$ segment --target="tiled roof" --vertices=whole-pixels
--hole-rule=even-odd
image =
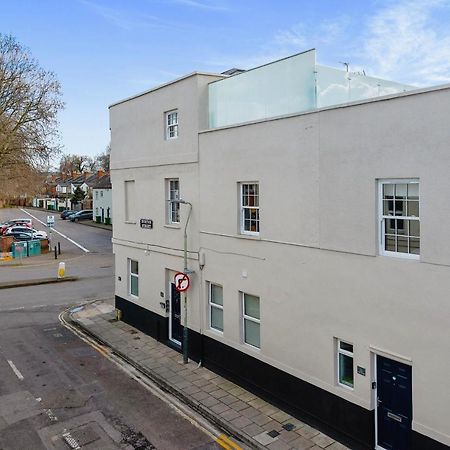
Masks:
[[[111,181],[110,180],[110,176],[107,174],[98,179],[98,182],[92,187],[95,189],[111,189],[112,187]]]

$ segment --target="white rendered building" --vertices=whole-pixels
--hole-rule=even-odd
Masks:
[[[450,162],[450,86],[414,90],[408,86],[315,65],[314,50],[233,76],[194,73],[110,106],[114,224],[113,241],[116,265],[116,307],[122,311],[123,320],[181,351],[183,313],[180,295],[175,288],[174,274],[183,270],[183,233],[190,208],[192,204],[188,227],[188,268],[193,271],[188,296],[189,357],[276,403],[299,418],[333,434],[353,449],[441,450],[450,447],[450,237],[449,174]]]

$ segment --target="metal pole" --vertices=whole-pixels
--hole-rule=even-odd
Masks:
[[[187,303],[187,291],[184,291],[184,306],[183,341],[183,363],[186,364],[188,363],[188,333],[187,318],[188,314]],[[192,209],[192,204],[188,202],[183,202],[189,205],[189,210],[187,219],[185,224],[184,231],[184,273],[186,274],[188,273],[187,262],[187,228],[189,221]]]
[[[57,257],[57,248],[58,247],[54,246],[54,258],[56,261]]]
[[[57,246],[58,244],[58,253],[60,256],[61,252],[61,246],[59,240]]]

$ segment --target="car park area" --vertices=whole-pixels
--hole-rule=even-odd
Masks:
[[[0,250],[4,258],[6,253],[13,259],[13,242],[15,247],[18,242],[28,242],[34,240],[41,242],[41,247],[46,251],[51,251],[59,244],[63,251],[79,254],[91,252],[96,253],[110,253],[112,248],[111,241],[111,231],[92,227],[81,226],[77,223],[62,219],[57,212],[34,209],[25,209],[13,208],[0,210],[0,224],[6,223],[6,227],[0,227],[2,246]],[[54,221],[52,229],[47,226],[48,216],[52,216]],[[17,219],[19,226],[11,222]],[[22,257],[27,256],[22,249]],[[83,224],[89,221],[84,219]],[[48,238],[48,244],[45,243]]]

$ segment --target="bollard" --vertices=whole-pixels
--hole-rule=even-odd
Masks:
[[[61,246],[59,240],[57,246],[58,244],[58,253],[60,256],[61,252]]]
[[[57,248],[55,244],[54,249],[54,258],[56,261],[57,257]]]
[[[60,279],[65,277],[65,262],[60,262],[58,268],[58,274],[57,278]]]

